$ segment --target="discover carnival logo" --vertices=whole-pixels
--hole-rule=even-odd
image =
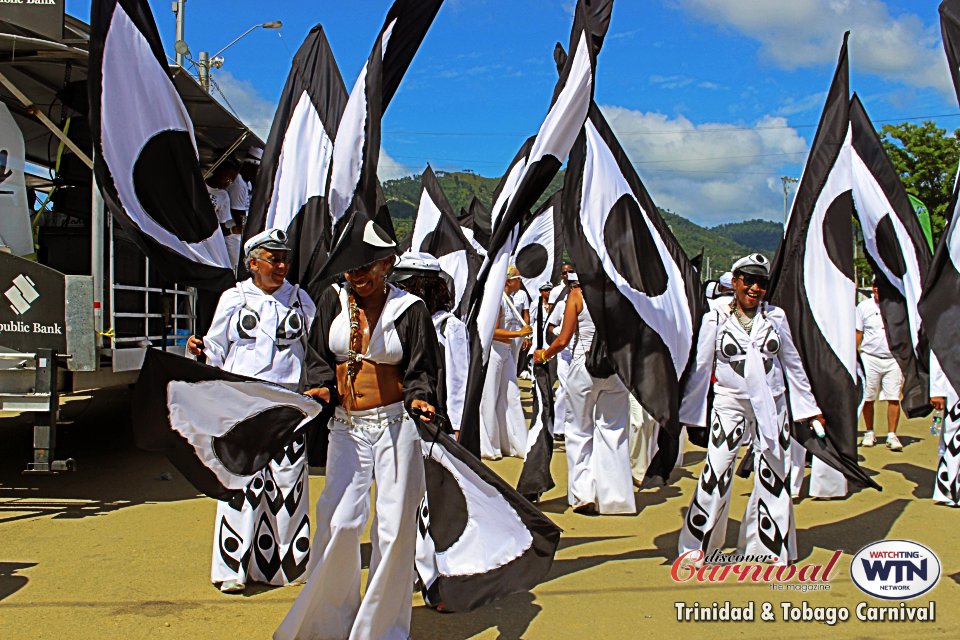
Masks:
[[[895,599],[899,600],[915,598],[927,592],[937,584],[941,573],[941,564],[936,554],[926,547],[915,542],[904,540],[884,540],[867,545],[855,554],[851,562],[850,573],[855,584],[866,594],[883,599]]]

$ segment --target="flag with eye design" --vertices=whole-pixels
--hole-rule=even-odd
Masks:
[[[814,395],[826,421],[826,438],[819,438],[807,423],[794,423],[793,436],[805,448],[858,484],[880,488],[859,465],[857,453],[858,406],[862,392],[857,376],[857,348],[855,340],[856,286],[854,282],[853,227],[853,161],[847,45],[848,32],[844,37],[837,67],[780,246],[773,262],[767,299],[784,311]]]
[[[410,251],[429,253],[439,260],[442,271],[449,276],[453,283],[453,313],[463,318],[482,260],[464,233],[432,169],[428,165],[421,178],[423,189],[414,225],[410,238]]]
[[[308,397],[273,384],[234,374],[170,353],[149,348],[135,389],[132,406],[136,408],[134,439],[140,448],[164,453],[191,484],[209,497],[232,503],[241,503],[245,496],[244,491],[253,478],[288,447],[303,447],[307,423],[323,411],[325,406]]]
[[[535,295],[541,285],[559,281],[563,247],[561,211],[562,192],[557,192],[542,205],[522,231],[511,261],[518,269],[525,289],[531,296]]]
[[[160,38],[149,4],[142,0],[95,0],[91,6],[90,61],[87,81],[90,104],[89,120],[94,153],[94,173],[106,206],[122,228],[168,280],[219,293],[233,284],[234,274],[224,238],[201,173],[192,121],[171,79]]]
[[[497,322],[510,258],[516,248],[524,222],[529,218],[531,209],[560,169],[585,121],[594,94],[596,59],[609,26],[613,0],[577,0],[571,37],[571,55],[564,61],[549,110],[537,134],[526,141],[512,161],[495,192],[491,216],[493,229],[486,257],[474,287],[467,322],[471,343],[470,366],[460,440],[468,450],[480,456],[480,430],[479,409],[494,332]]]
[[[615,371],[640,404],[664,427],[659,431],[657,453],[648,470],[647,477],[657,477],[666,482],[677,458],[680,431],[679,410],[684,375],[695,360],[696,340],[705,306],[699,275],[663,219],[599,108],[593,104],[582,132],[572,150],[563,188],[563,226],[565,243],[576,266],[585,304],[596,326],[596,339],[604,342]]]
[[[874,272],[879,292],[879,305],[888,345],[904,376],[901,404],[908,417],[920,417],[930,413],[928,363],[929,351],[922,331],[918,305],[930,266],[931,256],[924,232],[904,187],[881,142],[858,96],[854,94],[850,106],[853,195],[856,216],[860,223],[866,255]]]
[[[936,354],[943,372],[953,389],[960,389],[960,351],[957,347],[960,342],[960,227],[960,169],[947,215],[947,221],[934,254],[919,307],[930,349]],[[945,0],[940,4],[941,31],[949,69],[957,97],[960,104],[960,0]]]

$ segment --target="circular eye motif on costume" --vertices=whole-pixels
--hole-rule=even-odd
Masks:
[[[251,315],[245,315],[241,320],[241,326],[245,329],[249,331],[253,330],[256,326],[257,322],[255,317]]]
[[[302,326],[302,323],[299,314],[294,314],[289,321],[289,327],[294,331],[299,331]]]
[[[766,342],[766,347],[767,351],[771,353],[778,353],[780,344],[778,340],[772,338]]]
[[[730,333],[724,332],[723,336],[722,336],[720,345],[721,353],[728,358],[732,358],[738,355],[742,355],[743,351],[741,347]]]

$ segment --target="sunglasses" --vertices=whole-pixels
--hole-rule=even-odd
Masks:
[[[750,287],[756,285],[761,289],[767,289],[769,284],[769,277],[752,274],[740,274],[739,277],[745,286]]]
[[[289,265],[288,258],[279,259],[261,258],[254,258],[261,262],[265,262],[275,267],[276,265],[280,264]]]

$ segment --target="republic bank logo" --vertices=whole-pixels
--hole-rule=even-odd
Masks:
[[[35,283],[25,274],[19,274],[12,282],[13,285],[3,294],[10,302],[11,309],[18,315],[22,315],[31,309],[32,303],[41,296],[35,287]]]

